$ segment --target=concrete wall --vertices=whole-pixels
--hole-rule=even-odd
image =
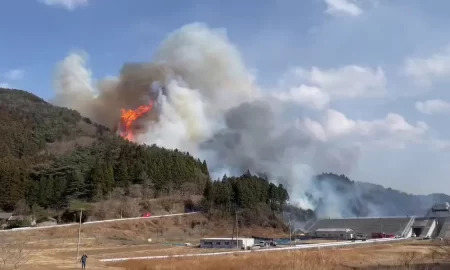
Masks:
[[[348,228],[352,229],[354,233],[363,233],[370,234],[376,232],[383,232],[389,234],[400,234],[405,228],[407,224],[411,221],[411,217],[398,217],[396,218],[368,218],[336,219],[325,219],[319,220],[312,226],[308,230],[312,233],[318,229],[335,228]]]
[[[431,224],[429,229],[426,235],[426,237],[432,237],[434,232],[436,228],[436,220],[432,220],[432,224]]]

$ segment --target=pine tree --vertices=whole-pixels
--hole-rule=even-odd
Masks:
[[[76,200],[80,198],[82,198],[86,196],[86,192],[85,181],[83,175],[77,170],[73,170],[70,175],[66,190],[65,195],[69,201],[72,200]]]
[[[102,199],[103,198],[103,194],[104,172],[102,164],[97,160],[94,165],[88,178],[87,186],[88,192],[88,198],[94,201],[98,201]]]
[[[129,182],[130,182],[128,170],[128,166],[127,166],[126,162],[122,161],[118,163],[116,171],[114,174],[115,178],[116,185],[117,185],[125,189],[127,189],[128,188],[130,184]]]
[[[108,163],[103,163],[105,164],[102,164],[103,175],[102,180],[102,191],[103,195],[109,195],[112,190],[113,190],[114,184],[114,171],[112,165]]]

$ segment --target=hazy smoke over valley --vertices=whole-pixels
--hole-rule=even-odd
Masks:
[[[346,213],[342,209],[347,202],[346,194],[328,188],[320,189],[311,184],[312,175],[325,171],[347,173],[357,164],[359,149],[328,143],[315,134],[299,114],[295,120],[287,116],[286,102],[262,91],[251,73],[244,64],[239,52],[221,29],[210,29],[202,24],[192,24],[183,27],[168,35],[154,54],[152,63],[125,63],[118,77],[108,78],[95,82],[87,65],[87,55],[72,53],[57,65],[55,80],[55,96],[52,103],[77,110],[93,120],[116,130],[121,118],[121,109],[134,109],[153,102],[152,110],[137,121],[133,127],[134,140],[139,143],[154,144],[168,148],[177,148],[207,160],[212,177],[217,178],[224,174],[233,175],[242,173],[249,169],[252,173],[266,172],[271,180],[287,185],[293,203],[305,208],[317,208],[317,202],[304,195],[308,192],[317,198],[327,197],[328,201],[321,205],[320,214],[338,216]],[[380,209],[370,209],[379,215]]]

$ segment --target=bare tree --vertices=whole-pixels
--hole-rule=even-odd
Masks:
[[[171,201],[170,197],[164,197],[166,198],[161,198],[159,201],[161,206],[166,212],[170,212],[171,214],[173,206],[172,203],[172,199]]]
[[[450,261],[450,241],[446,240],[444,240],[440,242],[435,244],[431,251],[431,255],[430,253],[431,258],[433,261],[438,260],[447,262]]]
[[[180,192],[182,197],[185,198],[189,197],[191,194],[195,194],[197,187],[196,183],[186,182],[182,184],[180,190],[182,191]]]
[[[148,177],[143,180],[142,191],[142,195],[143,199],[147,199],[151,198],[155,196],[154,188],[154,184]]]
[[[139,216],[140,212],[140,207],[139,203],[135,199],[127,197],[124,197],[121,202],[120,207],[121,212],[123,217],[126,218],[131,217],[135,217]]]
[[[8,242],[2,242],[0,245],[0,255],[1,263],[0,268],[9,269],[18,269],[28,263],[28,262],[32,257],[32,253],[33,249],[27,247],[27,241],[22,241]]]
[[[128,193],[130,197],[135,198],[141,198],[143,193],[143,189],[141,185],[135,184],[136,185],[131,185],[128,190]]]
[[[24,199],[20,199],[15,205],[14,210],[14,214],[17,215],[26,215],[30,214],[31,211],[30,208]]]
[[[125,193],[124,189],[119,187],[115,187],[117,188],[114,188],[110,195],[110,199],[119,199],[123,197]]]
[[[92,214],[96,219],[103,220],[107,219],[109,217],[109,213],[111,213],[111,200],[107,201],[103,201],[99,203],[96,204],[93,210]]]
[[[413,260],[417,257],[418,253],[416,252],[405,252],[407,253],[402,253],[402,263],[404,266],[409,268],[410,267]]]

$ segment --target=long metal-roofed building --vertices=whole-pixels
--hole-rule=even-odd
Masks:
[[[253,246],[254,244],[254,238],[203,238],[200,241],[200,247],[203,248],[233,248],[237,247],[240,248],[245,248],[245,249]]]
[[[337,228],[342,228],[342,232],[346,231],[348,234],[385,235],[393,235],[401,237],[409,237],[413,236],[422,237],[435,237],[450,238],[450,204],[447,202],[433,205],[424,216],[420,217],[414,216],[386,217],[343,218],[330,218],[317,220],[312,226],[307,229],[308,233],[313,236],[327,238],[332,237],[341,238],[341,233],[332,233],[333,229],[335,232]],[[352,231],[347,231],[349,228]]]
[[[314,231],[314,235],[315,237],[324,238],[343,239],[350,239],[353,237],[354,233],[353,229],[347,228],[320,228]]]

